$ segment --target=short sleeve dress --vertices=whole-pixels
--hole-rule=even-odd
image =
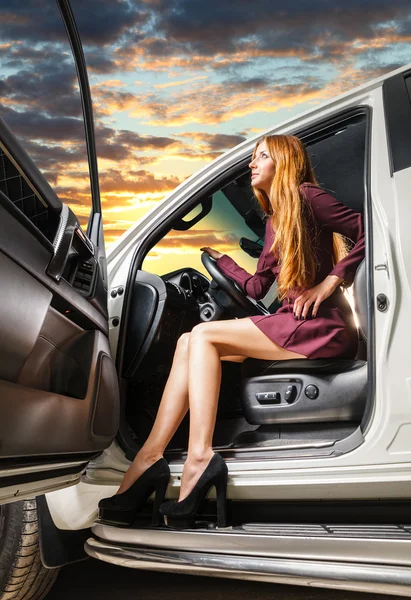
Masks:
[[[340,285],[331,296],[322,302],[315,318],[308,317],[304,320],[297,320],[293,311],[294,301],[298,294],[289,293],[289,299],[284,300],[281,307],[273,314],[248,317],[265,335],[282,348],[301,354],[310,359],[325,358],[354,359],[357,352],[358,334],[350,306]],[[357,268],[365,256],[365,242],[363,218],[361,214],[338,202],[335,197],[319,187],[309,183],[305,183],[300,186],[300,193],[310,209],[311,218],[315,220],[317,234],[316,241],[316,274],[313,286],[319,284],[329,275],[336,275],[344,280],[342,286],[347,287],[352,284]],[[277,259],[270,250],[274,240],[270,217],[266,223],[266,229],[264,245],[258,261],[256,273],[251,275],[228,256],[224,255],[218,259],[217,264],[221,271],[236,282],[246,294],[257,300],[263,298],[273,283],[280,270]],[[333,232],[339,233],[350,239],[354,244],[348,255],[334,266],[332,258],[333,254]]]

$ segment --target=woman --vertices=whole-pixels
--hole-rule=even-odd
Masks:
[[[225,462],[219,454],[213,452],[212,443],[221,379],[221,360],[241,362],[248,357],[271,360],[327,358],[354,358],[357,350],[357,333],[350,308],[343,294],[342,285],[351,285],[357,268],[364,257],[365,242],[362,216],[338,202],[335,198],[318,187],[305,147],[296,136],[275,135],[266,137],[257,144],[250,164],[252,185],[258,201],[267,215],[265,240],[255,275],[250,275],[230,258],[209,247],[200,248],[216,260],[219,268],[238,283],[246,294],[256,299],[262,298],[276,279],[282,307],[274,314],[199,324],[179,338],[171,370],[151,433],[128,470],[116,495],[100,502],[100,515],[103,519],[130,524],[151,493],[156,491],[152,524],[157,524],[162,513],[168,525],[192,527],[200,502],[212,486],[217,487],[217,526],[226,526],[225,508],[227,469]],[[173,500],[162,504],[170,475],[168,465],[162,454],[189,408],[190,428],[187,458],[184,467],[178,501]],[[349,238],[356,244],[348,253],[343,236]]]

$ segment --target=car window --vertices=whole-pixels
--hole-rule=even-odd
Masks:
[[[224,254],[228,255],[251,274],[255,273],[258,259],[250,256],[240,247],[239,241],[242,236],[254,241],[259,241],[259,237],[246,223],[242,216],[227,198],[221,189],[212,195],[212,208],[209,214],[187,231],[180,231],[172,230],[157,244],[147,253],[142,266],[144,270],[163,276],[175,270],[191,267],[211,278],[201,262],[201,247],[208,246]],[[273,301],[276,295],[276,288],[275,283],[262,302],[268,307]],[[183,219],[187,221],[200,211],[197,207]]]
[[[64,25],[56,2],[42,3],[40,10],[36,0],[29,0],[19,3],[12,3],[13,9],[2,11],[0,22],[0,62],[2,101],[0,108],[1,116],[28,153],[61,200],[72,208],[84,227],[87,223],[92,205],[91,198],[87,151],[81,100],[76,70]],[[33,210],[33,194],[30,189],[32,198],[26,199],[20,186],[8,185],[8,193],[12,195],[11,200],[20,202],[19,208]],[[12,171],[5,169],[5,179],[17,175]],[[15,199],[16,194],[23,194],[21,198]]]

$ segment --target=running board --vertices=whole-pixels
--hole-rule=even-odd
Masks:
[[[138,568],[200,574],[284,583],[333,587],[359,591],[367,591],[411,597],[411,525],[340,525],[250,523],[234,527],[207,529],[176,530],[165,526],[154,528],[126,528],[110,526],[97,521],[92,528],[93,537],[86,542],[85,549],[89,555],[111,563]]]
[[[355,591],[411,597],[411,571],[409,567],[394,565],[368,564],[363,560],[356,562],[349,560],[334,561],[327,558],[314,560],[309,558],[295,559],[280,557],[253,556],[241,554],[229,554],[205,552],[188,552],[177,547],[172,550],[138,546],[124,546],[89,537],[85,545],[85,550],[89,556],[116,565],[139,569],[218,577],[235,578],[248,580],[315,587],[342,589]]]

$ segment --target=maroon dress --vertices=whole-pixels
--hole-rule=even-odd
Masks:
[[[350,306],[340,285],[332,295],[321,303],[315,318],[308,317],[304,320],[297,320],[293,312],[293,305],[298,293],[289,293],[289,300],[285,299],[280,307],[274,314],[247,317],[271,340],[283,348],[303,355],[310,359],[325,358],[337,358],[354,359],[357,352],[358,335]],[[344,280],[342,286],[347,287],[352,284],[356,270],[365,255],[364,225],[362,215],[339,202],[331,195],[313,184],[305,183],[300,186],[301,196],[311,208],[311,214],[316,223],[318,235],[316,246],[316,276],[313,286],[319,284],[329,275],[336,275]],[[270,248],[274,240],[270,217],[266,223],[266,231],[263,249],[258,261],[256,273],[252,275],[242,268],[229,256],[224,255],[216,261],[220,270],[236,282],[246,294],[257,300],[264,297],[273,283],[279,271],[278,262]],[[355,244],[346,257],[333,266],[332,258],[333,250],[333,232],[337,232],[352,240]]]

